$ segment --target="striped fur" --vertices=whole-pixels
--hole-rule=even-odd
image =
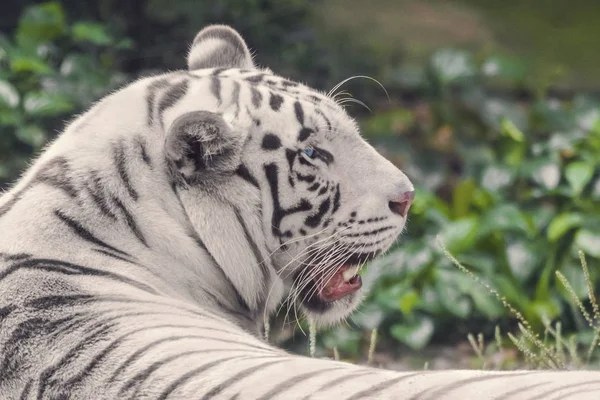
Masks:
[[[539,372],[487,373],[468,371],[398,373],[290,355],[261,340],[263,323],[286,298],[317,324],[332,324],[347,316],[360,301],[360,290],[335,300],[322,300],[324,282],[332,280],[340,265],[360,265],[388,249],[403,230],[406,216],[397,205],[413,189],[410,180],[361,139],[355,123],[326,95],[254,67],[247,47],[237,33],[223,26],[211,26],[198,34],[187,61],[191,69],[139,80],[100,101],[76,120],[42,154],[11,190],[0,198],[0,399],[16,399],[368,399],[462,399],[494,393],[497,398],[597,398],[600,376],[591,372]]]

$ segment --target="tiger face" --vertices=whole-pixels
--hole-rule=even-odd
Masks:
[[[332,98],[305,86],[279,77],[265,70],[256,70],[248,56],[248,51],[241,37],[229,28],[214,25],[199,34],[190,54],[189,67],[219,68],[211,72],[211,91],[222,97],[222,93],[232,93],[236,99],[220,109],[222,120],[214,130],[230,134],[220,136],[242,138],[213,151],[201,164],[222,162],[230,167],[236,166],[236,177],[244,182],[225,179],[219,187],[245,185],[254,191],[253,195],[229,196],[228,201],[236,203],[239,209],[252,198],[257,200],[256,215],[260,220],[270,264],[285,287],[282,294],[317,324],[332,324],[346,317],[360,303],[362,281],[358,272],[365,263],[389,249],[403,230],[414,195],[413,185],[403,173],[383,157],[360,136],[358,126]],[[208,62],[214,54],[221,54],[219,62]],[[247,106],[240,106],[244,94]],[[212,169],[229,171],[225,167]],[[199,127],[203,132],[211,129]]]

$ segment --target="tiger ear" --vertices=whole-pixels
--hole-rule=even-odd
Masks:
[[[229,175],[234,172],[240,164],[242,144],[242,137],[234,132],[223,119],[221,115],[206,111],[194,111],[179,116],[172,124],[168,131],[165,146],[165,152],[168,164],[177,177],[181,177],[188,183],[205,182]]]
[[[243,38],[233,29],[225,25],[210,25],[199,32],[195,38],[188,55],[188,66],[189,70],[194,70],[206,68],[229,68],[254,69],[251,54]]]

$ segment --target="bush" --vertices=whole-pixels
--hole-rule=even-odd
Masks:
[[[118,53],[131,46],[131,42],[115,35],[101,24],[85,21],[68,22],[63,7],[58,2],[49,2],[27,8],[24,12],[12,37],[0,36],[0,135],[2,139],[0,143],[0,186],[11,182],[21,170],[25,168],[29,159],[62,128],[65,119],[84,110],[108,91],[122,84],[126,77],[119,72]]]
[[[362,120],[363,131],[384,154],[401,166],[417,186],[415,202],[409,214],[408,231],[389,255],[372,263],[363,277],[371,293],[362,311],[352,318],[361,330],[378,329],[384,340],[398,341],[413,349],[421,349],[433,340],[448,342],[465,339],[468,332],[483,332],[492,338],[497,323],[510,330],[517,327],[507,310],[489,293],[453,266],[441,252],[435,240],[438,234],[451,253],[509,301],[537,328],[542,327],[542,318],[561,319],[568,329],[587,330],[582,340],[591,340],[591,329],[570,304],[567,292],[555,279],[555,270],[567,276],[581,300],[587,300],[586,285],[577,254],[579,248],[589,256],[592,283],[597,287],[600,273],[600,103],[592,97],[579,94],[565,100],[546,94],[527,80],[527,68],[516,60],[493,56],[477,61],[475,55],[457,49],[441,49],[432,55],[429,65],[420,69],[403,65],[390,75],[388,88],[394,93],[404,93],[404,101]],[[341,328],[323,337],[326,347],[338,346],[355,355],[361,344],[343,339],[357,336]]]

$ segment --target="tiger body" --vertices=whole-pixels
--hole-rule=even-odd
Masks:
[[[390,247],[403,229],[413,190],[411,181],[359,137],[356,125],[330,97],[254,66],[243,40],[232,30],[217,25],[200,32],[187,59],[190,69],[142,79],[104,98],[69,125],[0,201],[0,399],[330,399],[462,398],[493,393],[500,398],[598,398],[600,376],[595,372],[510,372],[450,371],[401,373],[291,355],[269,345],[263,338],[265,322],[287,298],[316,324],[327,325],[346,317],[360,302],[360,282],[339,272],[360,266]]]

